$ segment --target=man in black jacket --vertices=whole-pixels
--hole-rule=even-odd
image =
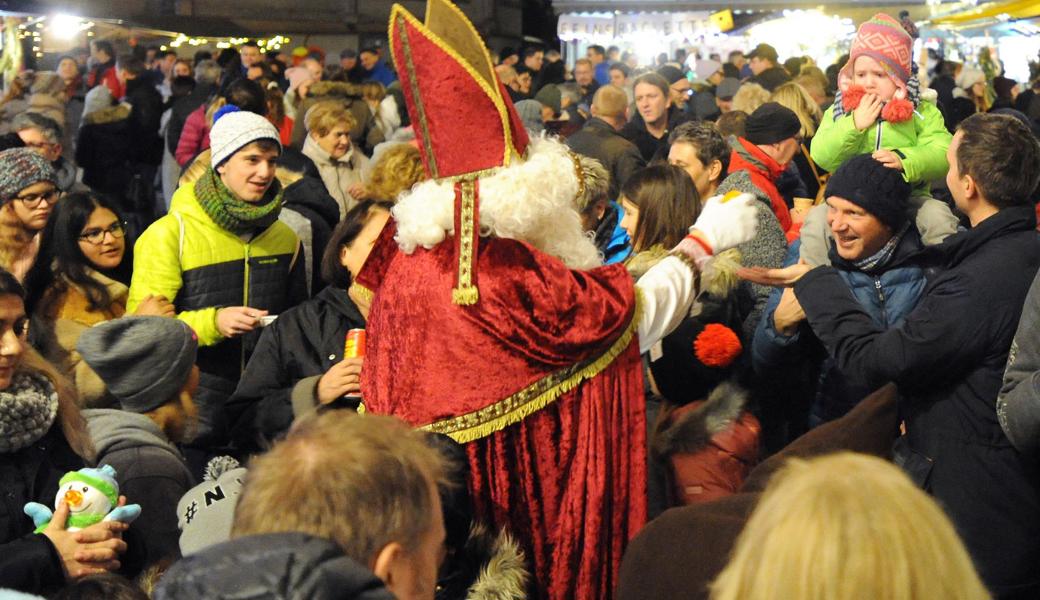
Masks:
[[[156,198],[154,188],[155,175],[162,160],[162,141],[159,132],[163,108],[162,97],[147,75],[143,61],[131,55],[123,55],[116,60],[117,76],[126,89],[123,100],[132,106],[128,121],[129,170],[131,174],[131,187],[126,194],[127,207],[139,220],[140,226],[145,227],[155,219]]]
[[[627,96],[621,89],[611,86],[603,86],[596,91],[591,106],[592,117],[587,121],[583,128],[566,139],[566,144],[574,151],[597,160],[606,168],[610,175],[608,199],[616,202],[620,189],[631,174],[645,166],[645,162],[634,144],[622,136],[619,132],[626,123]]]
[[[1040,465],[1015,450],[1001,428],[995,408],[1005,366],[1026,295],[1040,264],[1040,251],[1033,193],[1040,178],[1040,145],[1026,126],[1011,117],[979,113],[961,123],[947,153],[950,166],[947,182],[958,208],[968,217],[973,228],[952,236],[928,252],[927,259],[943,272],[930,280],[919,303],[899,327],[883,330],[860,308],[833,268],[797,266],[770,273],[790,282],[812,328],[847,376],[874,388],[893,380],[900,388],[906,433],[895,445],[896,460],[908,474],[941,502],[964,540],[986,585],[998,598],[1035,598],[1040,596]]]
[[[776,49],[768,44],[759,44],[748,56],[750,69],[754,75],[747,81],[760,85],[771,92],[781,85],[791,80],[790,75],[778,63],[778,55]]]
[[[171,112],[166,131],[166,140],[167,148],[171,154],[175,154],[187,117],[201,106],[207,103],[217,92],[217,84],[222,71],[215,61],[209,60],[202,60],[195,67],[194,74],[196,82],[196,86],[190,94],[175,100],[171,108]]]

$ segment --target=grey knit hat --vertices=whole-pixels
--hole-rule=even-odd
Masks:
[[[177,515],[178,527],[181,532],[179,543],[181,554],[185,556],[201,551],[213,545],[229,540],[238,498],[248,470],[240,467],[237,462],[229,457],[216,457],[207,465],[203,482],[191,489],[177,503]]]
[[[152,316],[130,316],[101,323],[84,331],[78,340],[77,349],[83,359],[99,376],[124,410],[139,413],[151,411],[168,402],[185,384],[195,363],[198,341],[195,332],[182,321],[173,318]]]
[[[0,152],[0,204],[8,202],[16,196],[24,189],[38,183],[46,181],[56,184],[56,174],[51,165],[35,151],[28,148],[13,148]]]

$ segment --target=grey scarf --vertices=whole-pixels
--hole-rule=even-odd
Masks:
[[[42,376],[26,372],[19,372],[14,375],[8,388],[0,392],[0,453],[12,453],[31,445],[44,436],[51,427],[57,415],[58,405],[58,396],[51,382]]]
[[[871,273],[886,266],[893,257],[897,247],[909,228],[909,223],[907,223],[877,252],[873,255],[854,262],[855,267],[864,273]]]

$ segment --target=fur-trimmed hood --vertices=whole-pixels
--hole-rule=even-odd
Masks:
[[[674,454],[695,452],[708,446],[714,436],[727,430],[737,422],[745,408],[748,398],[747,392],[736,384],[731,382],[724,382],[716,387],[701,405],[683,414],[658,430],[653,437],[651,448],[656,457],[666,457]]]
[[[501,531],[496,535],[481,523],[473,522],[464,547],[452,559],[451,573],[439,581],[435,600],[525,600],[528,596],[528,585],[530,578],[524,555],[517,543],[506,531]]]
[[[346,82],[328,81],[320,81],[312,84],[309,89],[308,94],[308,98],[315,99],[329,97],[356,99],[362,98],[362,90],[360,85]]]

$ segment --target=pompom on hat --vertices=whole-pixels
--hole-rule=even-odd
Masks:
[[[704,399],[718,385],[731,377],[743,350],[741,340],[734,328],[739,326],[736,320],[709,308],[706,313],[686,319],[674,332],[662,340],[662,353],[658,359],[650,363],[650,369],[658,388],[662,395],[674,404],[684,404],[691,401]]]
[[[910,119],[917,101],[913,57],[913,38],[900,21],[884,13],[879,13],[860,25],[850,50],[848,61],[839,73],[838,80],[841,96],[839,105],[844,113],[851,112],[857,108],[865,92],[862,87],[854,84],[853,76],[856,60],[864,56],[872,58],[882,66],[897,88],[893,98],[889,99],[882,111],[882,119],[891,122],[901,122]]]

